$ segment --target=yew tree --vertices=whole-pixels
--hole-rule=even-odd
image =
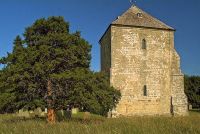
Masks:
[[[1,58],[0,63],[6,65],[0,73],[1,76],[0,81],[0,91],[9,97],[9,103],[2,105],[2,109],[7,109],[10,104],[10,109],[18,109],[22,108],[33,109],[39,106],[46,106],[48,109],[48,122],[55,122],[55,110],[64,109],[71,107],[77,107],[83,110],[104,115],[117,104],[121,94],[113,88],[109,86],[109,81],[105,75],[101,73],[95,73],[90,71],[91,49],[91,45],[86,40],[81,37],[80,32],[70,33],[69,28],[69,23],[64,20],[63,17],[51,17],[36,20],[30,27],[25,29],[23,41],[18,35],[14,42],[13,53],[8,53],[7,57]],[[1,95],[0,97],[0,104],[1,102]]]
[[[52,115],[50,120],[54,122],[55,114],[53,103],[51,84],[51,74],[58,74],[66,71],[67,70],[69,71],[73,69],[78,67],[80,68],[89,69],[90,61],[91,58],[90,53],[91,47],[88,42],[81,38],[79,32],[69,33],[69,24],[61,17],[50,17],[47,19],[43,18],[35,21],[35,23],[26,29],[24,35],[24,40],[20,44],[24,50],[18,50],[20,49],[19,45],[15,45],[13,52],[6,57],[1,60],[6,66],[5,70],[9,70],[10,74],[11,81],[8,81],[12,86],[15,97],[15,105],[16,101],[21,106],[32,108],[38,106],[38,103],[45,102],[41,100],[44,100],[47,102],[48,112],[48,116]],[[17,36],[16,40],[20,39]],[[15,51],[15,47],[18,49]]]
[[[23,70],[28,66],[25,64],[23,64],[24,58],[26,57],[25,54],[25,50],[23,46],[23,42],[19,35],[17,36],[13,43],[14,45],[12,53],[8,53],[7,57],[4,57],[0,59],[0,63],[3,64],[4,64],[5,67],[0,71],[0,112],[2,113],[7,112],[7,113],[11,112],[15,112],[16,110],[17,109],[27,104],[28,101],[27,100],[28,98],[26,96],[25,91],[26,86],[23,85],[25,85],[26,77],[25,73],[27,73]]]

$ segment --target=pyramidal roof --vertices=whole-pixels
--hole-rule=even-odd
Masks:
[[[142,27],[153,28],[160,29],[171,30],[175,30],[175,29],[169,26],[157,19],[153,17],[147,13],[140,9],[136,6],[131,6],[131,8],[130,8],[124,13],[120,16],[114,21],[110,24],[113,25],[120,25],[131,26]]]

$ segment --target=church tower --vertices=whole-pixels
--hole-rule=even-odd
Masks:
[[[111,23],[102,37],[99,42],[101,49],[101,71],[108,73],[110,80],[110,84],[118,90],[120,90],[122,97],[116,108],[112,111],[112,115],[116,116],[123,115],[121,116],[144,115],[187,115],[187,98],[184,92],[184,76],[180,69],[180,58],[174,47],[174,35],[175,29],[167,25],[143,11],[135,6],[133,6]]]

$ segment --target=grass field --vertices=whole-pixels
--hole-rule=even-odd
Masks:
[[[0,133],[5,134],[69,134],[126,134],[200,134],[200,112],[196,111],[197,112],[190,112],[190,115],[186,117],[139,117],[123,118],[109,119],[95,115],[91,115],[86,118],[81,114],[74,116],[71,120],[59,122],[53,125],[50,125],[46,123],[45,119],[20,119],[13,115],[0,115]]]

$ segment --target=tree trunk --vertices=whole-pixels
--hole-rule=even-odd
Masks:
[[[48,123],[52,123],[51,124],[55,123],[55,113],[54,109],[48,108],[48,110],[47,114],[48,118],[47,119]]]
[[[47,118],[47,122],[50,123],[55,123],[56,120],[55,115],[55,111],[52,107],[51,109],[52,103],[52,99],[49,99],[52,95],[52,91],[51,82],[52,81],[48,80],[47,86],[48,98],[49,96],[48,100],[47,101],[48,105]]]

